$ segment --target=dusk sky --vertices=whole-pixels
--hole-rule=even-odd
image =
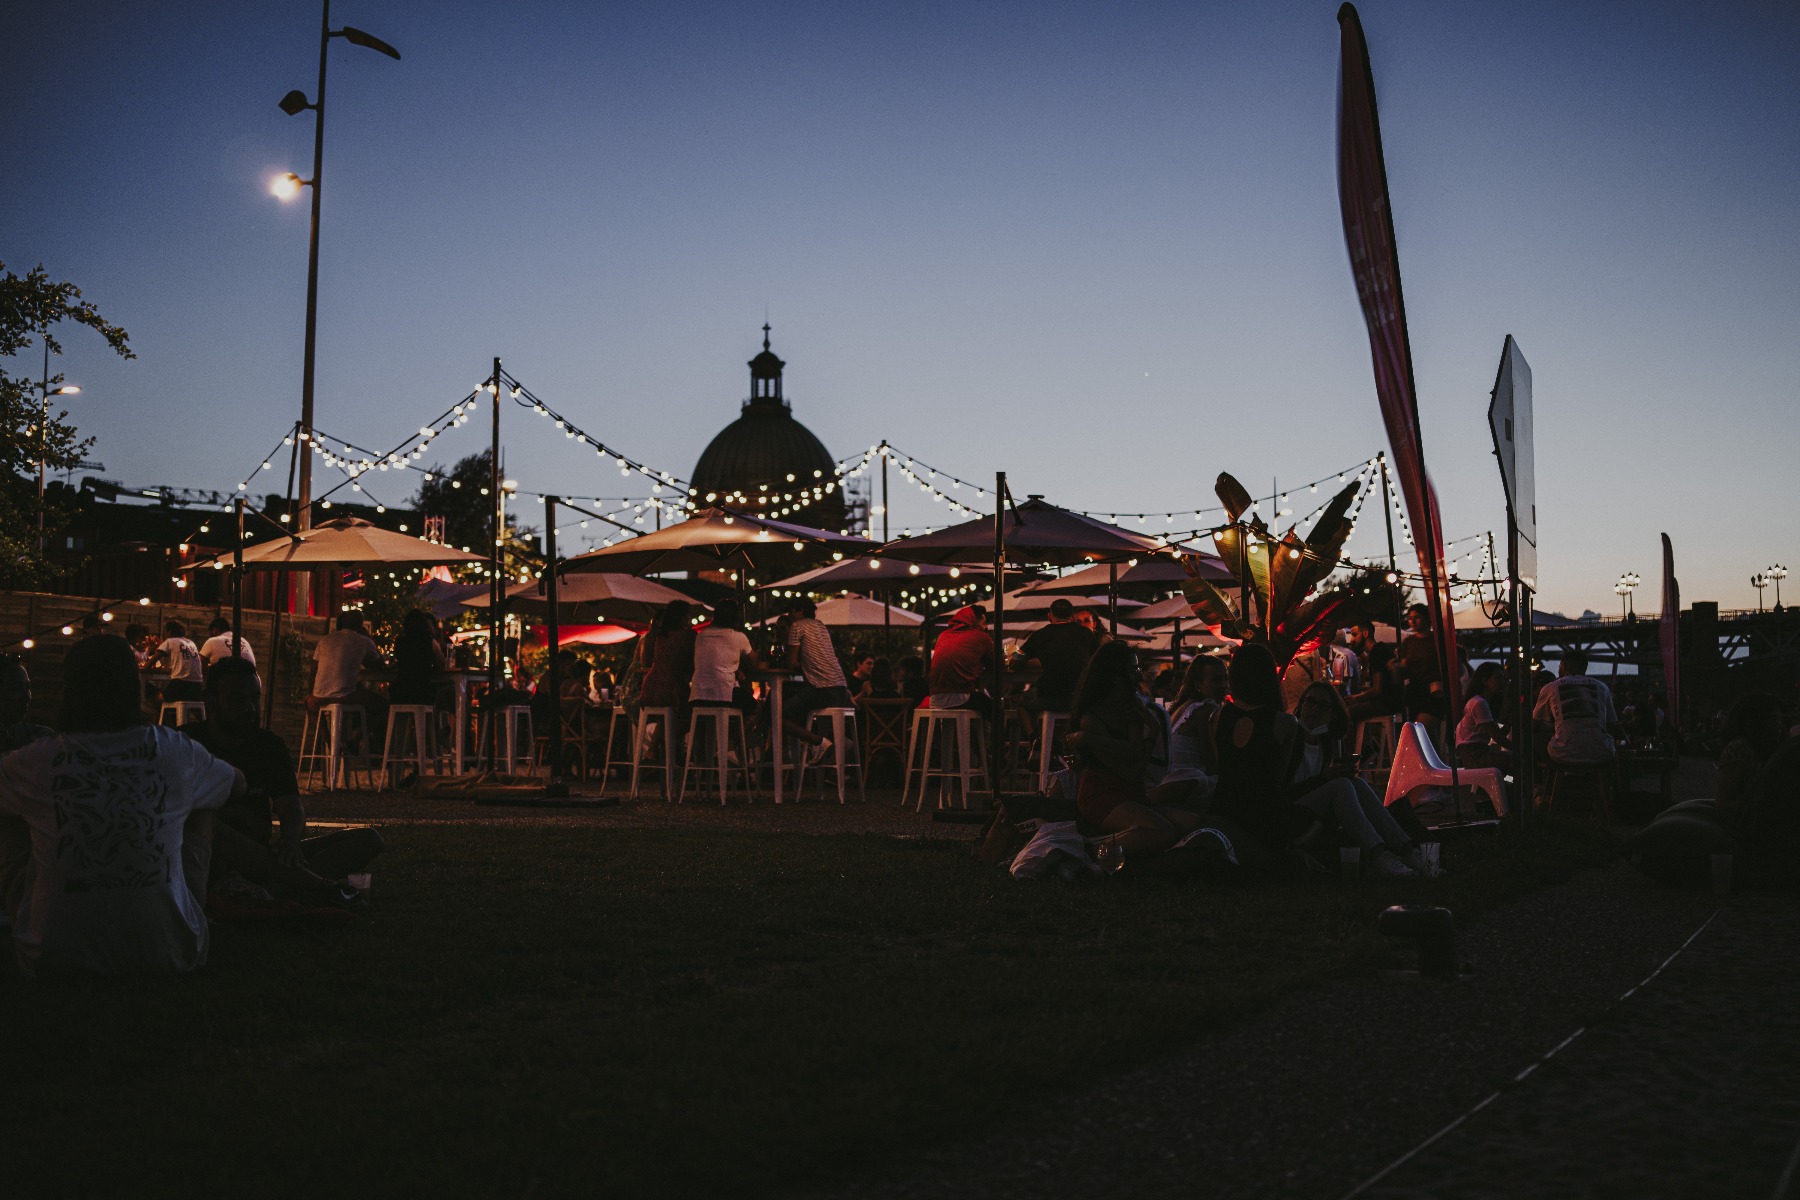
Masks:
[[[710,436],[735,416],[766,317],[796,414],[841,458],[884,438],[935,467],[1100,512],[1209,507],[1215,473],[1232,470],[1257,494],[1336,472],[1384,446],[1364,330],[1340,229],[1335,170],[1336,4],[490,4],[337,0],[332,16],[398,45],[404,62],[334,42],[328,95],[317,421],[330,434],[385,448],[463,396],[500,355],[511,372],[606,442],[684,477]],[[1484,412],[1505,334],[1514,334],[1535,371],[1543,606],[1617,612],[1611,584],[1626,569],[1643,575],[1639,610],[1656,609],[1660,530],[1673,536],[1685,598],[1754,608],[1751,572],[1800,559],[1800,405],[1800,8],[1792,4],[1370,3],[1362,5],[1379,92],[1427,449],[1451,538],[1505,526]],[[64,331],[74,414],[110,477],[134,484],[232,488],[299,416],[308,206],[269,195],[274,174],[310,171],[312,119],[276,109],[288,88],[315,89],[317,3],[142,5],[69,1],[10,6],[0,152],[0,260],[19,274],[41,261],[130,331],[137,361],[112,360],[96,336]],[[508,469],[526,488],[617,496],[620,477],[522,411],[509,408]],[[901,485],[892,525],[944,524],[944,507]],[[482,449],[484,422],[440,440],[439,462]],[[392,504],[417,484],[385,474],[371,488]],[[1380,551],[1380,521],[1368,520],[1351,552]],[[286,456],[254,490],[281,491]]]

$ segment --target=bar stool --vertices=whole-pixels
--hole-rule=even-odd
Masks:
[[[508,705],[499,710],[499,737],[493,748],[491,768],[497,772],[513,775],[519,774],[521,763],[526,773],[534,769],[535,748],[531,710],[528,705]],[[483,713],[478,732],[479,742],[485,754],[490,744],[488,726],[493,717],[493,713]]]
[[[340,702],[321,705],[315,714],[309,714],[303,735],[298,774],[309,779],[315,773],[322,775],[325,791],[349,786],[352,770],[361,770],[367,786],[373,787],[369,753],[370,737],[366,706]],[[352,754],[345,746],[353,730],[357,736],[359,749]]]
[[[1059,727],[1066,732],[1071,716],[1066,712],[1054,712],[1046,710],[1040,714],[1038,739],[1038,792],[1047,792],[1049,787],[1052,761]]]
[[[428,704],[390,706],[381,764],[382,787],[396,787],[400,769],[412,765],[421,776],[429,769],[437,774],[441,763],[436,732],[436,707]],[[400,737],[401,718],[411,720],[410,737]]]
[[[170,725],[169,714],[174,713],[173,726],[178,728],[192,720],[204,720],[206,715],[204,703],[199,701],[177,701],[163,701],[159,709],[158,724]]]
[[[697,704],[691,709],[686,751],[676,803],[684,801],[690,771],[715,773],[718,779],[720,803],[723,807],[727,802],[730,775],[735,772],[742,773],[746,795],[753,798],[755,786],[749,759],[746,728],[742,711],[733,706],[720,704]],[[700,748],[706,744],[700,737],[702,721],[708,723],[712,730],[712,764],[695,761],[701,757]],[[738,765],[731,765],[732,740],[731,736],[735,730]]]
[[[866,802],[866,781],[857,728],[858,711],[853,707],[829,707],[812,711],[809,718],[809,730],[824,721],[829,727],[828,735],[832,742],[831,756],[840,804],[845,804],[845,772],[852,769],[857,775],[859,800]],[[823,772],[827,769],[824,757],[809,767],[803,758],[796,760],[797,772],[795,795],[798,800],[804,785],[806,769],[814,770],[819,787],[819,795],[823,796]]]
[[[628,799],[636,799],[639,789],[639,775],[642,766],[647,732],[652,722],[658,726],[665,746],[662,760],[664,780],[663,796],[665,800],[673,798],[676,792],[675,770],[678,732],[675,728],[678,712],[674,706],[639,707],[632,744],[632,780]]]
[[[973,778],[986,779],[986,734],[974,711],[966,709],[941,709],[921,708],[915,713],[912,743],[919,752],[916,767],[920,781],[915,811],[921,810],[930,779],[940,779],[939,808],[944,807],[944,784],[954,780],[961,785],[962,808],[968,808]],[[934,745],[939,750],[940,765],[933,767],[932,752]],[[908,788],[915,767],[909,751]],[[974,753],[982,755],[979,764],[971,760]],[[902,804],[907,792],[903,789]]]
[[[632,733],[634,726],[633,716],[623,703],[615,703],[611,709],[608,720],[601,778],[602,793],[610,782],[610,769],[613,762],[613,751],[621,725],[629,738]]]

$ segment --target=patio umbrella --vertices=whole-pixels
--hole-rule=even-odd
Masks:
[[[1005,606],[1009,612],[1041,612],[1050,609],[1058,600],[1067,600],[1075,609],[1105,609],[1111,606],[1141,610],[1132,614],[1132,620],[1139,620],[1146,606],[1143,602],[1120,598],[1115,600],[1106,596],[1058,595],[1038,593],[1027,587],[1008,593],[1005,598]]]
[[[790,571],[836,552],[851,557],[876,545],[862,538],[711,507],[678,524],[588,552],[563,562],[564,575],[587,571],[616,572],[639,575],[681,571]]]
[[[559,580],[558,611],[559,622],[576,624],[623,620],[644,623],[652,619],[661,608],[674,601],[683,601],[705,610],[707,606],[683,593],[651,580],[614,572],[589,572]],[[517,584],[507,589],[507,610],[543,615],[549,611],[544,579]],[[461,603],[470,608],[488,608],[492,600],[487,594],[465,598]]]
[[[1184,560],[1197,568],[1201,577],[1216,582],[1235,584],[1237,579],[1218,556],[1200,551],[1173,547],[1154,557],[1118,566],[1116,580],[1118,584],[1179,585],[1188,578]],[[1031,585],[1028,590],[1035,592],[1091,592],[1109,585],[1112,578],[1111,567],[1101,564]]]
[[[1180,553],[1157,541],[1059,507],[1032,495],[1023,505],[1007,505],[1010,494],[1003,472],[997,473],[994,493],[1000,512],[926,534],[889,543],[880,554],[915,562],[943,564],[989,564],[994,573],[995,599],[994,634],[997,647],[1004,634],[1005,603],[1003,569],[1006,564],[1068,566],[1126,561]],[[991,791],[996,803],[999,795],[999,755],[1002,742],[1001,712],[1003,656],[996,652],[993,673],[994,725],[989,739]]]
[[[1132,615],[1132,620],[1141,624],[1150,624],[1173,620],[1194,620],[1195,616],[1192,605],[1185,597],[1178,596],[1138,608]]]
[[[844,628],[883,628],[893,625],[915,628],[924,624],[926,617],[909,610],[855,595],[845,595],[818,602],[815,613],[816,619],[828,626]],[[766,626],[774,624],[781,617],[771,617],[757,624]]]

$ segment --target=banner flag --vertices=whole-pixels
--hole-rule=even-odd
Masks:
[[[1671,539],[1664,532],[1661,536],[1663,552],[1662,605],[1659,633],[1659,645],[1663,667],[1667,718],[1674,729],[1680,729],[1680,662],[1679,629],[1680,599],[1678,582],[1675,575]]]
[[[1392,453],[1392,460],[1410,518],[1449,703],[1448,718],[1452,723],[1460,717],[1459,670],[1442,533],[1435,492],[1425,467],[1399,267],[1372,74],[1366,41],[1355,7],[1346,2],[1337,13],[1341,31],[1341,62],[1338,122],[1338,167],[1340,204],[1347,246],[1370,340],[1377,394]]]

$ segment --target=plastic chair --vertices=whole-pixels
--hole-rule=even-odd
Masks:
[[[307,727],[303,731],[302,750],[298,772],[304,780],[321,774],[325,791],[349,786],[355,769],[363,773],[366,786],[374,787],[370,760],[370,737],[366,707],[358,704],[328,703],[319,707],[316,714],[309,714]],[[357,735],[359,748],[354,754],[345,747],[353,732]]]
[[[381,761],[381,778],[383,787],[396,787],[400,769],[410,765],[422,776],[428,769],[437,774],[441,761],[436,733],[436,709],[434,705],[391,705]],[[402,717],[411,721],[410,738],[400,736]]]
[[[1429,787],[1450,788],[1453,772],[1440,758],[1425,727],[1417,722],[1409,722],[1402,727],[1389,775],[1384,804],[1391,805],[1402,798],[1410,804],[1412,792]],[[1495,816],[1504,818],[1508,811],[1501,771],[1492,767],[1460,767],[1455,774],[1457,785],[1482,793],[1489,799]]]
[[[925,793],[932,778],[941,781],[937,807],[945,807],[945,792],[952,781],[960,785],[962,807],[967,809],[974,778],[986,779],[986,735],[977,713],[968,709],[940,709],[922,708],[915,711],[912,746],[909,750],[908,781],[902,792],[902,805],[916,770],[920,787],[914,811],[921,810]],[[938,749],[939,765],[933,766],[933,746]]]
[[[815,727],[823,720],[829,727],[827,734],[832,742],[830,753],[831,768],[835,774],[840,805],[845,803],[845,771],[854,771],[857,776],[859,799],[866,802],[866,780],[857,727],[857,709],[853,707],[829,707],[815,710],[809,716],[809,728]],[[824,758],[808,767],[803,758],[797,760],[798,777],[796,781],[795,794],[798,800],[804,785],[805,772],[809,769],[815,772],[819,787],[819,795],[823,796],[823,774],[827,767]]]
[[[664,779],[663,796],[665,800],[674,799],[677,793],[675,773],[678,734],[675,727],[678,711],[675,707],[652,706],[638,708],[632,744],[632,775],[629,799],[636,799],[639,789],[639,781],[646,742],[646,734],[651,724],[656,723],[662,736],[664,751],[662,762]]]
[[[177,701],[163,701],[159,709],[158,724],[170,725],[169,714],[174,713],[173,726],[178,728],[192,720],[204,720],[206,715],[204,702],[198,701]]]
[[[697,704],[691,710],[687,739],[688,747],[676,800],[678,804],[684,800],[690,772],[716,773],[721,806],[727,805],[730,778],[733,773],[742,773],[746,795],[754,797],[754,778],[749,760],[746,726],[742,712],[734,706],[719,704]],[[705,743],[700,737],[702,721],[711,726],[713,752],[710,763],[696,762]],[[734,766],[730,760],[733,732],[735,732],[738,763]]]

